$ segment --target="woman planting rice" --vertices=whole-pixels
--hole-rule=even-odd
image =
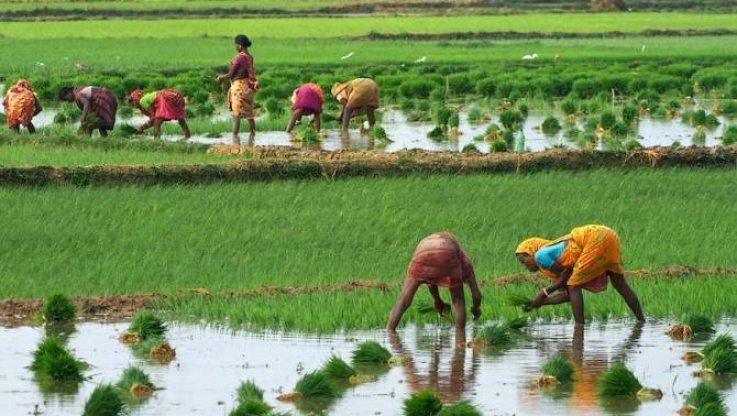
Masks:
[[[10,88],[3,100],[3,105],[7,123],[10,129],[20,134],[20,126],[26,127],[30,133],[35,133],[35,127],[32,122],[32,118],[41,112],[42,107],[29,82],[24,79],[20,79],[17,83]]]
[[[357,78],[342,84],[338,83],[334,84],[331,90],[332,95],[339,101],[343,108],[340,116],[343,131],[347,131],[351,117],[359,116],[365,113],[368,119],[370,128],[375,124],[375,118],[374,111],[379,107],[379,90],[378,86],[373,80],[365,78]]]
[[[317,132],[320,132],[320,117],[324,101],[323,91],[319,85],[311,83],[307,83],[294,90],[292,97],[292,116],[286,130],[288,133],[292,131],[296,123],[305,115],[314,115],[311,123]]]
[[[253,111],[255,95],[259,88],[258,83],[256,79],[253,56],[247,50],[252,44],[246,35],[237,35],[234,40],[235,48],[238,52],[229,65],[229,73],[217,76],[216,81],[220,84],[229,79],[231,84],[228,95],[228,101],[232,116],[232,131],[233,137],[232,142],[233,146],[240,146],[239,132],[241,118],[248,120],[251,140],[255,137],[255,124]]]
[[[620,242],[616,233],[609,228],[601,225],[589,225],[573,229],[570,233],[554,241],[537,238],[531,238],[524,241],[518,246],[515,252],[517,259],[530,271],[540,271],[554,283],[541,291],[526,309],[536,309],[544,305],[556,305],[570,301],[576,324],[584,324],[584,305],[581,289],[586,289],[594,293],[605,291],[609,279],[640,322],[644,322],[644,316],[637,296],[624,279],[624,271],[620,251]],[[561,293],[552,296],[558,289],[563,289]]]
[[[128,100],[130,104],[138,108],[143,114],[148,116],[150,119],[136,130],[136,134],[142,134],[147,129],[153,126],[154,130],[154,136],[157,140],[161,134],[161,124],[166,121],[177,120],[183,131],[185,140],[191,137],[190,131],[185,119],[186,115],[186,105],[185,100],[179,91],[172,89],[166,89],[145,94],[139,89],[135,89],[129,96]]]
[[[472,294],[473,305],[471,309],[474,319],[478,319],[481,314],[480,305],[482,297],[477,284],[473,265],[471,261],[461,248],[456,237],[449,232],[438,232],[430,235],[421,241],[418,245],[409,266],[401,295],[392,311],[386,328],[394,332],[403,314],[410,305],[417,290],[423,284],[427,284],[434,301],[433,309],[444,316],[449,310],[449,305],[444,303],[440,297],[438,287],[445,287],[449,289],[455,312],[455,325],[457,330],[464,330],[466,322],[465,301],[463,283],[468,284]]]
[[[87,135],[91,135],[93,130],[97,129],[102,137],[106,137],[108,132],[114,128],[118,103],[116,97],[106,88],[90,86],[84,87],[65,87],[61,88],[58,95],[60,100],[70,102],[75,102],[82,112],[80,119],[80,127],[79,132]]]

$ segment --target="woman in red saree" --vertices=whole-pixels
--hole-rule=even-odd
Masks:
[[[147,129],[153,126],[154,130],[154,138],[159,139],[161,132],[161,125],[163,122],[175,120],[179,123],[183,131],[185,141],[191,137],[191,133],[185,119],[186,117],[186,103],[184,98],[179,91],[172,89],[166,89],[145,94],[139,89],[135,89],[129,96],[128,100],[130,104],[138,108],[141,112],[149,117],[149,120],[137,129],[136,134],[142,134]]]

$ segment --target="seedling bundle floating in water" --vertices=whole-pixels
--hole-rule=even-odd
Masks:
[[[495,348],[500,349],[509,347],[514,342],[510,333],[510,329],[507,325],[493,324],[484,327],[480,330],[478,336],[473,340],[468,342],[468,346],[474,348]]]
[[[82,416],[121,416],[126,414],[125,405],[123,401],[114,387],[110,385],[98,385],[86,402]]]
[[[144,311],[137,314],[133,319],[127,331],[120,335],[119,340],[122,343],[129,345],[135,345],[142,341],[146,341],[153,338],[162,338],[166,335],[167,328],[166,324],[152,313],[147,311]]]
[[[45,321],[52,323],[69,322],[74,320],[77,309],[75,305],[65,295],[55,294],[48,298],[44,304],[42,311],[42,314]]]
[[[271,415],[271,407],[263,401],[263,390],[258,387],[253,381],[248,381],[242,383],[239,387],[236,394],[238,404],[236,408],[228,414],[230,416],[264,416]]]
[[[601,376],[599,380],[599,395],[606,398],[617,397],[629,397],[636,398],[640,400],[660,400],[664,394],[658,389],[643,387],[639,381],[625,365],[621,363],[615,363],[605,372]]]
[[[555,356],[548,359],[544,364],[542,368],[543,375],[539,378],[538,383],[540,386],[547,387],[555,386],[562,383],[568,383],[574,381],[574,366],[569,360],[561,356]]]
[[[359,344],[353,353],[352,360],[354,364],[388,364],[392,356],[389,351],[376,341],[366,341]]]
[[[707,415],[727,415],[726,409],[724,403],[724,397],[718,390],[706,382],[702,381],[686,396],[685,405],[678,413],[682,415],[692,415],[696,414]]]
[[[131,397],[138,400],[147,399],[156,390],[156,386],[151,381],[147,374],[141,369],[135,366],[130,366],[124,370],[120,380],[115,386],[120,390],[121,395]]]
[[[723,334],[718,336],[713,340],[705,345],[701,352],[687,351],[689,352],[684,353],[683,360],[689,363],[701,362],[708,355],[718,350],[724,349],[730,351],[737,352],[737,344],[732,336],[727,334]]]
[[[674,325],[665,333],[668,335],[677,340],[687,341],[695,335],[709,335],[715,333],[714,323],[707,317],[699,315],[690,315],[685,317],[681,324]]]
[[[404,416],[433,416],[438,414],[442,409],[442,402],[436,393],[431,390],[426,390],[412,395],[404,401]]]
[[[30,367],[41,381],[56,383],[78,383],[84,380],[82,371],[85,366],[81,361],[76,360],[59,339],[54,337],[48,337],[41,342],[33,354],[33,361]]]

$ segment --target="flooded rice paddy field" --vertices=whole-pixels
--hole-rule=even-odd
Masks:
[[[225,415],[234,408],[236,390],[241,381],[252,380],[265,390],[264,399],[277,410],[299,415],[308,414],[307,408],[279,402],[275,398],[281,393],[291,391],[301,375],[318,368],[334,353],[349,362],[351,353],[360,340],[377,340],[397,355],[405,357],[404,365],[380,368],[377,381],[352,387],[325,409],[323,414],[346,415],[401,415],[403,402],[410,394],[428,388],[436,390],[446,403],[468,398],[486,415],[672,415],[683,405],[683,396],[699,382],[691,374],[699,364],[688,366],[681,359],[683,352],[699,350],[706,341],[677,342],[664,335],[667,323],[649,323],[640,329],[629,322],[611,322],[589,324],[584,331],[577,331],[568,323],[542,323],[533,325],[516,336],[515,346],[503,352],[482,351],[454,346],[453,330],[434,327],[407,327],[391,338],[384,330],[322,336],[272,333],[258,334],[193,325],[171,325],[168,338],[177,353],[176,360],[166,365],[158,365],[137,359],[116,337],[127,328],[126,324],[79,323],[68,342],[76,357],[91,365],[85,374],[90,378],[76,392],[43,394],[29,369],[32,352],[45,333],[44,327],[0,328],[0,344],[5,347],[6,355],[0,362],[0,415],[32,415],[36,405],[43,415],[80,415],[87,398],[98,383],[115,383],[128,364],[140,364],[160,390],[144,403],[131,408],[131,415]],[[596,392],[597,377],[609,364],[619,360],[624,361],[645,386],[662,389],[665,394],[661,401],[641,403],[629,400],[599,401]],[[545,360],[559,351],[570,358],[576,367],[576,382],[546,391],[534,383]],[[720,386],[727,397],[726,404],[733,411],[737,410],[737,392],[732,381],[721,379]],[[718,325],[718,333],[737,334],[732,322],[726,319]]]
[[[325,129],[326,136],[320,143],[303,146],[312,148],[330,151],[341,150],[374,150],[388,152],[395,152],[412,149],[459,152],[468,144],[474,144],[480,152],[487,153],[491,150],[491,143],[484,141],[475,141],[474,138],[483,134],[490,123],[499,123],[498,117],[493,117],[489,122],[477,123],[470,123],[465,112],[460,113],[460,136],[456,139],[437,141],[426,136],[435,126],[433,122],[409,122],[400,110],[387,110],[383,116],[382,125],[391,141],[387,143],[373,139],[354,130],[346,135],[335,129]],[[719,139],[730,120],[719,116],[720,125],[713,129],[704,130],[705,140],[693,140],[697,130],[677,118],[672,120],[657,120],[650,118],[644,118],[639,122],[635,136],[643,147],[670,146],[677,141],[683,146],[697,145],[710,147],[720,145]],[[540,128],[547,114],[531,113],[523,126],[527,151],[542,151],[556,147],[578,148],[576,142],[564,138],[564,130],[554,135],[545,135]],[[248,144],[259,146],[275,145],[280,146],[302,146],[292,140],[292,136],[282,131],[257,132],[255,141]],[[208,144],[229,144],[231,140],[229,133],[223,132],[219,138],[212,138],[205,135],[194,135],[191,141]],[[54,110],[45,110],[33,119],[37,128],[52,126],[55,114]],[[145,117],[139,115],[119,121],[139,126],[146,121]],[[213,117],[212,121],[222,121],[230,118],[228,113],[222,113]],[[596,149],[607,150],[607,145],[600,140]],[[182,136],[163,136],[169,140],[179,140]],[[244,143],[248,134],[244,131],[241,136]],[[579,120],[577,127],[583,131],[583,125]]]

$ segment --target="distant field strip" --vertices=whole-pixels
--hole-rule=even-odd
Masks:
[[[609,32],[613,31],[636,32],[648,29],[665,30],[682,30],[689,29],[716,30],[720,29],[737,30],[737,14],[656,13],[562,14],[485,15],[477,16],[433,16],[322,18],[318,17],[288,18],[217,19],[165,20],[155,22],[148,20],[108,20],[37,22],[7,22],[2,25],[0,32],[5,38],[20,39],[41,39],[72,37],[89,38],[109,38],[152,37],[156,38],[210,36],[231,36],[245,31],[251,38],[295,39],[300,38],[328,38],[366,35],[372,32],[387,33],[434,33],[511,31],[586,33]]]

